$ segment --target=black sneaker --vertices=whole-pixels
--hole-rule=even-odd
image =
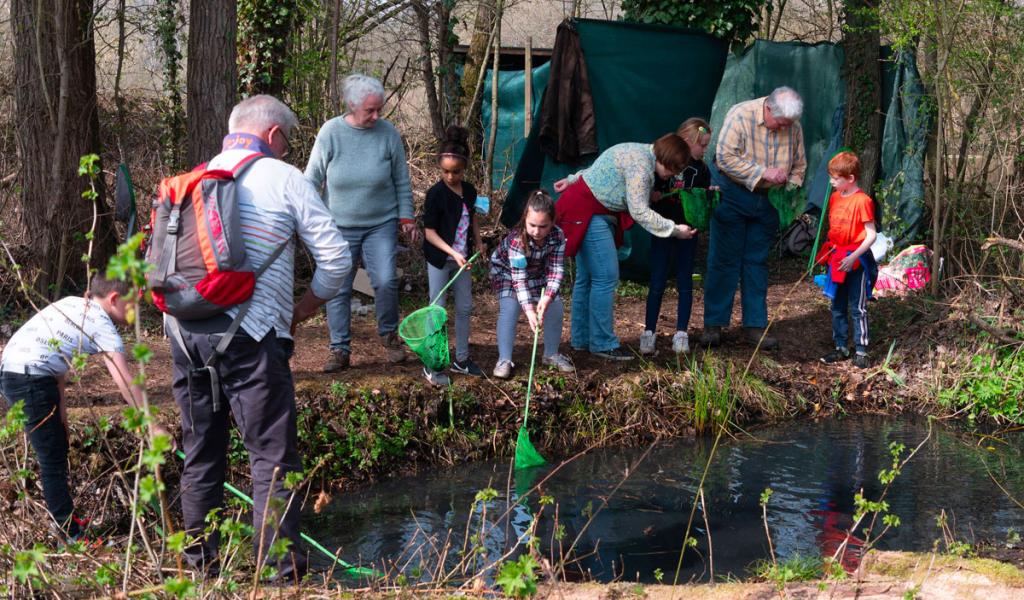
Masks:
[[[593,354],[609,360],[618,361],[630,361],[635,358],[633,354],[620,346],[613,349],[593,352]]]
[[[853,365],[858,368],[863,369],[870,367],[869,358],[868,354],[857,352],[853,358]]]
[[[820,358],[821,363],[831,364],[850,359],[850,353],[848,349],[844,347],[837,347],[831,352]]]
[[[476,377],[484,376],[482,371],[470,358],[463,361],[457,361],[453,360],[450,365],[450,370],[454,372]]]

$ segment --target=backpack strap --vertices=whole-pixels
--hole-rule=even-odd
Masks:
[[[243,303],[240,307],[238,312],[216,347],[215,351],[207,362],[207,367],[215,362],[215,357],[219,357],[227,348],[236,333],[240,327],[242,321],[248,312],[251,306],[251,299]],[[260,267],[254,273],[255,278],[258,279],[281,254],[290,241],[290,238],[281,243]]]

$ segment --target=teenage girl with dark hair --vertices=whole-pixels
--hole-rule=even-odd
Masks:
[[[505,379],[511,376],[513,368],[512,355],[516,329],[520,311],[525,313],[532,333],[543,327],[544,347],[542,363],[563,372],[574,372],[574,367],[570,359],[558,352],[562,331],[564,307],[559,292],[562,280],[566,240],[562,230],[555,225],[555,206],[551,196],[542,190],[536,190],[529,195],[522,215],[517,225],[501,242],[491,257],[491,277],[492,287],[499,297],[499,315],[497,329],[499,357],[493,372],[494,377]]]
[[[482,252],[484,247],[475,221],[474,208],[477,192],[473,185],[463,180],[469,159],[468,132],[462,127],[450,126],[439,146],[438,163],[441,170],[441,180],[427,191],[423,219],[425,234],[423,249],[427,264],[430,299],[434,298],[475,251]],[[470,317],[472,310],[472,284],[470,270],[466,269],[451,286],[455,299],[456,356],[451,365],[452,371],[473,376],[481,376],[482,372],[469,356]],[[425,367],[424,374],[429,382],[436,385],[448,385],[449,379],[444,373],[433,371]],[[444,307],[447,293],[438,299],[438,304]]]

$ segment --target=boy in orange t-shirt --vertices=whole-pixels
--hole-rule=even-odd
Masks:
[[[853,152],[840,152],[829,161],[828,168],[833,191],[828,203],[829,232],[826,246],[829,274],[834,291],[831,308],[833,337],[836,348],[820,359],[823,363],[832,364],[849,358],[847,311],[853,324],[855,353],[852,363],[859,368],[866,368],[869,364],[868,350],[869,340],[867,305],[877,270],[870,247],[876,238],[874,207],[873,200],[856,185],[860,171],[860,161]]]

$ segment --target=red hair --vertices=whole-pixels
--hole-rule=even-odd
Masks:
[[[847,177],[852,175],[855,179],[860,177],[861,167],[859,158],[852,152],[844,151],[837,154],[829,161],[828,167],[829,174],[838,177]]]

